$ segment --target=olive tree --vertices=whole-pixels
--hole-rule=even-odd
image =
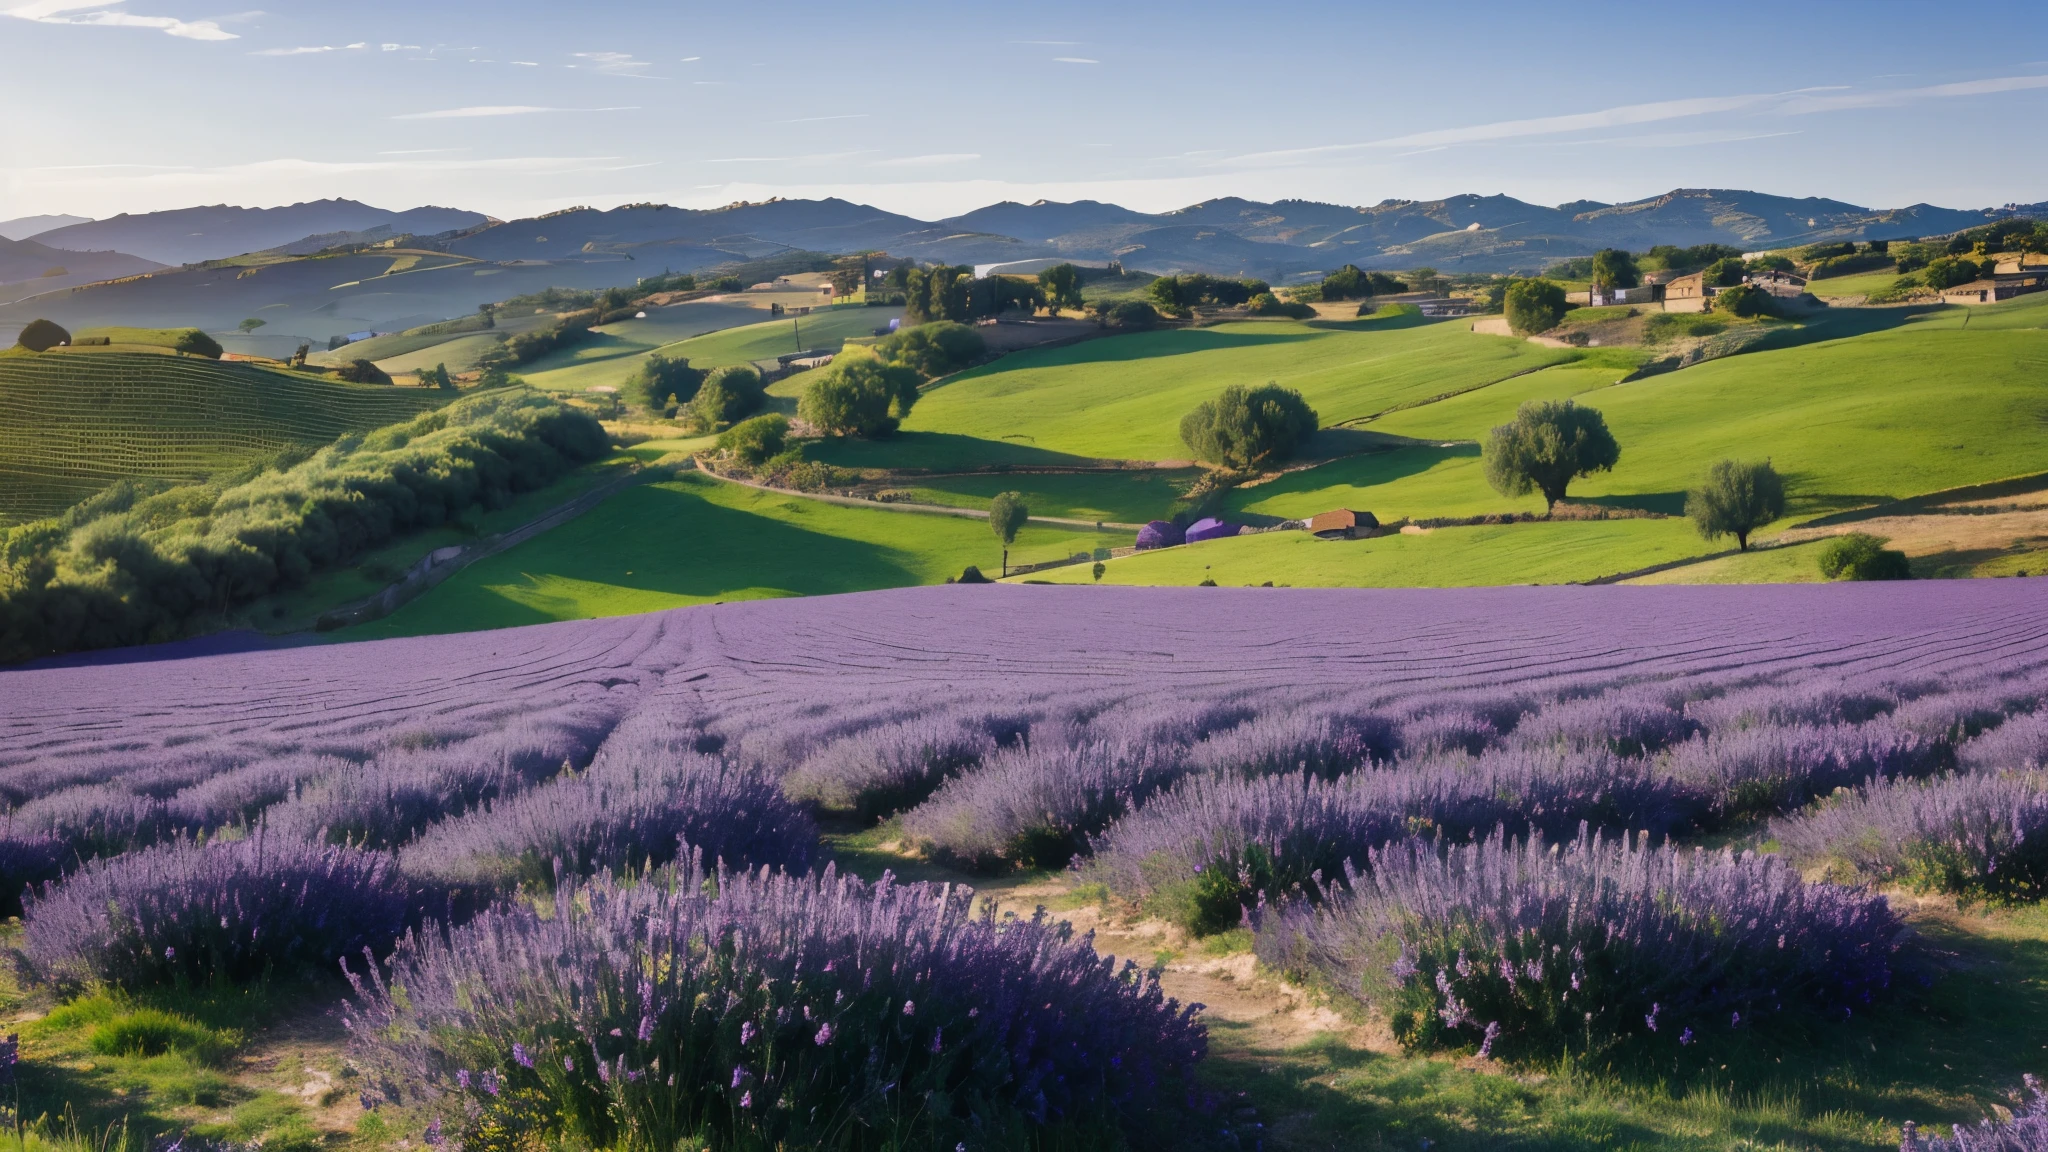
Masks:
[[[1529,335],[1546,331],[1557,326],[1567,310],[1566,296],[1563,287],[1552,281],[1538,278],[1513,281],[1507,286],[1503,298],[1504,311],[1512,330],[1519,335]]]
[[[1702,537],[1709,540],[1731,534],[1737,539],[1739,549],[1746,551],[1749,534],[1784,515],[1785,493],[1783,480],[1769,462],[1744,463],[1725,458],[1712,466],[1703,484],[1687,494],[1685,510]]]
[[[1001,542],[1003,551],[1002,560],[1003,575],[1007,576],[1007,554],[1017,535],[1028,519],[1029,511],[1021,494],[1013,491],[1007,491],[998,494],[992,499],[989,512],[989,523],[994,534]]]
[[[1572,401],[1530,401],[1523,402],[1512,422],[1492,428],[1483,452],[1487,480],[1504,495],[1520,496],[1536,490],[1544,496],[1547,511],[1564,498],[1569,482],[1578,477],[1612,469],[1621,451],[1598,410],[1578,406]]]
[[[1251,390],[1238,384],[1230,387],[1215,401],[1206,401],[1182,419],[1181,437],[1197,458],[1240,471],[1286,460],[1318,427],[1318,415],[1297,391],[1272,383]]]

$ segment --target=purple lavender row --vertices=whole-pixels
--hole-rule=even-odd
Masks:
[[[1194,1011],[1164,997],[1154,976],[1100,955],[1062,923],[974,914],[972,890],[950,886],[869,884],[827,870],[814,876],[720,871],[711,885],[691,855],[675,870],[626,888],[605,880],[558,894],[551,916],[503,905],[456,929],[425,931],[402,944],[386,974],[358,972],[358,998],[348,1017],[356,1052],[382,1099],[428,1111],[463,1136],[520,1123],[517,1101],[542,1102],[576,1143],[662,1147],[979,1147],[1031,1134],[1054,1141],[1145,1122],[1157,1104],[1184,1090],[1206,1043]]]
[[[1600,1065],[1641,1057],[1704,1060],[1747,1030],[1846,1020],[1888,991],[1909,933],[1882,897],[1827,884],[1808,884],[1776,857],[1651,846],[1648,839],[1582,837],[1564,844],[1501,837],[1457,847],[1412,840],[1377,850],[1321,903],[1290,901],[1256,916],[1256,947],[1264,962],[1386,1012],[1397,1038],[1410,1049],[1475,1048],[1490,1056],[1542,1058],[1570,1054]]]
[[[1772,834],[1790,860],[1845,882],[1906,885],[1917,890],[2006,903],[2038,900],[2048,893],[2048,776],[2037,771],[1949,776],[1930,781],[1885,781],[1872,783],[1772,826]]]
[[[1973,1126],[1953,1125],[1949,1137],[1922,1138],[1915,1123],[1908,1121],[1903,1126],[1900,1152],[2043,1152],[2048,1149],[2048,1093],[2037,1076],[2030,1074],[2023,1078],[2025,1094],[2015,1093],[2010,1118],[2003,1121],[1984,1120]]]

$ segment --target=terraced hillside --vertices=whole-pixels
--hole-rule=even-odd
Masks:
[[[317,446],[347,433],[400,422],[443,402],[445,393],[338,382],[201,358],[117,352],[91,355],[54,354],[0,356],[0,525],[51,515],[118,480],[133,477],[191,480],[266,458],[295,446]]]

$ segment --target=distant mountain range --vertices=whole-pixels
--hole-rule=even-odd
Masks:
[[[1739,190],[1683,189],[1621,205],[1586,200],[1544,207],[1505,196],[1463,195],[1435,201],[1387,201],[1365,208],[1290,199],[1268,203],[1225,197],[1162,213],[1145,213],[1098,201],[1000,203],[930,222],[843,200],[773,200],[702,210],[643,203],[602,211],[582,207],[504,223],[474,212],[435,207],[393,211],[339,198],[269,209],[210,206],[63,224],[0,248],[0,299],[14,299],[79,283],[260,251],[294,255],[412,235],[413,243],[524,270],[521,282],[552,276],[562,284],[625,283],[666,270],[693,271],[794,250],[842,253],[868,249],[917,260],[986,265],[1049,258],[1124,264],[1155,273],[1194,271],[1286,281],[1308,278],[1349,263],[1370,269],[1406,269],[1426,265],[1453,272],[1528,272],[1603,248],[1718,243],[1753,250],[1846,239],[1896,239],[1948,233],[2010,215],[2048,215],[2048,203],[1957,211],[1925,204],[1879,210],[1821,198],[1797,199]],[[30,226],[46,217],[0,224],[0,236]]]
[[[317,234],[365,232],[385,228],[389,234],[432,235],[486,225],[491,219],[479,213],[428,206],[398,213],[342,198],[264,209],[219,205],[131,215],[68,225],[33,234],[35,243],[70,251],[119,251],[167,265],[195,263],[280,247]]]
[[[0,237],[9,240],[23,240],[44,232],[74,224],[89,223],[91,218],[68,215],[40,215],[0,221]]]
[[[1621,204],[1581,201],[1549,208],[1502,196],[1469,195],[1434,201],[1388,201],[1362,208],[1295,200],[1265,203],[1225,197],[1165,213],[1143,213],[1096,201],[995,204],[933,223],[842,200],[774,200],[705,210],[639,204],[606,211],[581,208],[479,228],[441,245],[454,252],[495,261],[569,261],[626,256],[649,271],[687,271],[793,249],[835,252],[878,249],[900,258],[983,264],[1051,257],[1101,262],[1113,259],[1156,273],[1195,271],[1282,279],[1312,275],[1350,263],[1366,268],[1404,269],[1426,264],[1448,271],[1530,271],[1602,248],[1723,243],[1751,250],[1846,239],[1894,239],[1948,233],[2007,215],[2048,213],[2048,204],[1959,211],[1921,204],[1900,209],[1875,209],[1819,198],[1796,199],[1736,190],[1680,189],[1655,198]]]

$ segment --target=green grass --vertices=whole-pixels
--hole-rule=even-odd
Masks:
[[[837,350],[849,336],[867,336],[900,314],[900,309],[844,307],[763,321],[764,309],[726,301],[695,301],[651,311],[648,320],[630,320],[598,329],[599,336],[517,370],[533,386],[560,391],[579,391],[598,386],[618,386],[631,376],[648,356],[657,350],[665,356],[686,358],[694,368],[712,368],[769,359],[799,350],[796,346],[799,330],[805,350],[820,348]]]
[[[1144,553],[1107,562],[1104,584],[1192,586],[1209,577],[1224,586],[1272,584],[1299,587],[1448,587],[1581,582],[1717,550],[1699,538],[1687,520],[1632,520],[1549,522],[1439,529],[1425,534],[1397,534],[1356,541],[1323,541],[1298,531],[1271,532]],[[1088,565],[1029,576],[1058,583],[1093,583]]]
[[[1061,348],[1017,353],[949,380],[928,392],[906,422],[906,429],[1010,441],[1044,450],[1085,457],[1157,460],[1186,459],[1189,451],[1179,438],[1180,419],[1231,384],[1257,385],[1272,381],[1300,390],[1327,425],[1511,377],[1517,373],[1578,358],[1576,353],[1506,338],[1473,335],[1465,322],[1430,323],[1405,315],[1343,322],[1254,322],[1118,336]]]
[[[986,510],[995,494],[1012,490],[1021,494],[1033,515],[1132,524],[1168,517],[1171,507],[1200,473],[1195,469],[1179,469],[1057,474],[1008,474],[930,477],[912,482],[905,487],[920,502]]]
[[[1886,331],[1735,356],[1624,384],[1601,387],[1598,374],[1582,367],[1556,368],[1425,407],[1395,413],[1369,425],[1376,431],[1475,443],[1526,399],[1571,397],[1602,412],[1623,450],[1615,471],[1574,482],[1571,498],[1673,513],[1682,510],[1684,492],[1719,458],[1770,459],[1789,482],[1789,515],[1808,516],[1926,492],[2040,471],[2048,460],[2032,431],[2048,420],[2048,390],[2039,383],[2048,367],[2048,336],[2028,329],[2048,319],[2048,312],[1999,311],[1984,309],[1967,332],[1948,310]],[[1239,494],[1237,507],[1273,515],[1302,516],[1340,505],[1368,509],[1381,516],[1462,515],[1535,505],[1498,496],[1486,484],[1475,449],[1417,449],[1325,465]]]
[[[1902,275],[1894,268],[1890,269],[1809,281],[1808,290],[1818,297],[1842,297],[1863,296],[1891,288]]]
[[[169,328],[147,328],[116,326],[102,326],[81,329],[73,334],[74,338],[87,337],[106,337],[112,345],[133,345],[172,348],[183,335],[195,330],[189,327]]]
[[[840,505],[738,486],[690,472],[668,481],[632,487],[568,524],[464,570],[386,619],[334,634],[348,640],[457,631],[642,612],[716,601],[833,593],[942,582],[971,563],[993,571],[1002,557],[985,520]],[[1087,529],[1069,530],[1028,525],[1011,551],[1012,562],[1043,561],[1106,545],[1114,539]]]
[[[1755,550],[1706,560],[1635,578],[1626,582],[1634,584],[1713,584],[1810,583],[1822,580],[1818,567],[1818,558],[1822,542],[1810,541],[1805,543]]]
[[[406,420],[447,400],[447,392],[352,384],[229,362],[141,353],[0,356],[0,524],[51,515],[122,478],[195,480],[273,457],[288,448],[321,446],[347,431],[365,430]]]

